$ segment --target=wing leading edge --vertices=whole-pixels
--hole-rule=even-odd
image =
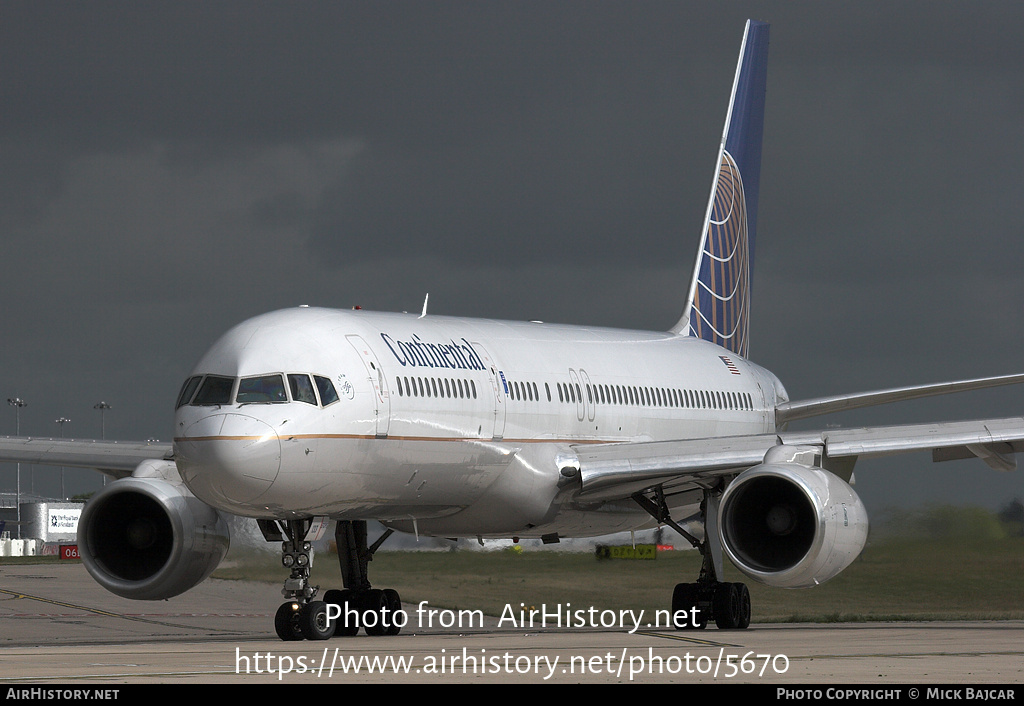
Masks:
[[[1013,454],[1024,450],[1024,417],[983,420],[809,431],[671,441],[578,446],[575,450],[579,464],[579,499],[587,501],[605,501],[628,498],[639,492],[659,486],[680,488],[713,487],[719,480],[761,463],[771,449],[781,445],[820,448],[820,466],[848,480],[855,461],[861,457],[874,457],[914,451],[931,451],[935,462],[978,457],[997,470],[1013,470],[1016,464]]]
[[[25,437],[0,437],[0,461],[55,466],[64,466],[94,469],[112,477],[119,478],[130,476],[141,463],[148,460],[172,460],[172,444],[162,442],[126,442],[99,440],[80,440]]]
[[[780,426],[792,421],[858,408],[960,392],[1021,383],[1024,382],[1024,374],[1007,375],[902,387],[866,392],[816,398],[782,403],[776,407],[776,423]]]

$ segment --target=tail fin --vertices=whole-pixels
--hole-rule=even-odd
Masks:
[[[671,330],[675,333],[696,336],[720,345],[743,357],[748,355],[749,339],[750,285],[754,252],[765,100],[769,25],[750,20],[746,26],[720,149],[717,170],[705,218],[701,243],[683,316]]]

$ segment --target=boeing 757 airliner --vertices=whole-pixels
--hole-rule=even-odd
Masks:
[[[91,442],[16,438],[0,441],[0,460],[93,467],[118,478],[89,500],[80,518],[79,549],[87,569],[102,586],[123,597],[157,600],[189,590],[215,570],[228,548],[227,514],[256,519],[267,541],[280,542],[288,574],[274,628],[282,639],[320,639],[357,632],[361,625],[335,617],[355,612],[369,634],[397,634],[401,601],[396,591],[371,587],[368,560],[392,530],[449,538],[534,537],[549,542],[667,524],[682,533],[704,556],[699,577],[677,585],[670,603],[679,628],[746,628],[751,617],[747,586],[721,581],[725,556],[747,577],[775,587],[809,587],[831,579],[859,555],[869,530],[865,508],[849,483],[857,458],[928,449],[937,461],[977,457],[996,469],[1010,470],[1024,444],[1024,418],[803,432],[786,431],[789,421],[862,406],[1024,381],[1022,374],[791,402],[780,380],[748,359],[751,272],[754,260],[769,26],[752,20],[746,25],[693,274],[679,321],[665,333],[435,316],[302,307],[260,315],[229,330],[198,362],[177,397],[173,445]],[[310,583],[308,532],[323,520],[333,520],[344,586],[323,593]],[[370,546],[366,524],[375,519],[389,530]]]

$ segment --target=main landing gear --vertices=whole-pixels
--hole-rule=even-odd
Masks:
[[[344,589],[326,591],[322,600],[315,600],[320,587],[309,585],[311,546],[305,539],[312,521],[306,519],[285,521],[258,521],[267,541],[282,541],[282,564],[292,572],[281,590],[286,599],[275,614],[275,630],[282,640],[323,640],[335,636],[354,636],[362,627],[368,635],[398,635],[405,620],[399,595],[394,589],[373,589],[368,579],[368,564],[373,554],[393,531],[389,530],[371,546],[367,546],[367,523],[363,521],[337,521],[335,533]]]
[[[335,536],[344,589],[326,591],[324,598],[329,605],[336,606],[340,616],[336,629],[336,635],[354,636],[362,626],[368,636],[398,635],[405,621],[399,594],[393,589],[373,589],[368,578],[368,564],[375,552],[393,531],[389,529],[371,546],[367,546],[367,521],[337,521],[335,531]]]
[[[717,501],[721,494],[713,495],[709,490],[700,506],[705,528],[705,537],[702,542],[687,532],[671,518],[662,488],[658,485],[652,498],[638,492],[632,498],[656,520],[673,528],[691,543],[702,554],[702,567],[696,583],[681,583],[676,585],[672,597],[672,618],[676,629],[704,629],[712,619],[719,629],[744,629],[749,626],[751,613],[750,595],[745,583],[720,582],[717,577],[722,573],[722,548],[717,536]]]

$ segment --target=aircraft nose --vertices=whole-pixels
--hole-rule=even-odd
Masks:
[[[186,428],[183,436],[175,440],[175,460],[183,481],[196,496],[210,503],[250,503],[268,490],[276,478],[281,466],[281,442],[275,430],[265,422],[247,415],[228,413],[210,415],[195,422]]]

